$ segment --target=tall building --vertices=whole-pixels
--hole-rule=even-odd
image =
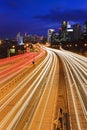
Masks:
[[[48,31],[48,35],[47,33],[48,37],[47,40],[50,45],[51,43],[51,38],[52,34],[56,31],[53,29],[49,29]]]
[[[84,25],[84,33],[87,33],[87,22],[85,22]]]
[[[73,28],[72,30],[71,25],[68,21],[67,24],[67,36],[68,40],[72,40],[73,38]]]
[[[83,39],[87,40],[87,22],[85,22],[83,28],[83,34],[82,35]]]
[[[65,41],[66,40],[67,32],[67,21],[63,21],[62,24],[61,28],[62,26],[62,34],[61,32],[62,40]]]
[[[74,24],[73,27],[73,36],[74,40],[78,40],[80,37],[82,33],[82,30],[81,25],[77,24]]]
[[[23,45],[24,43],[23,42],[23,38],[20,34],[20,31],[17,35],[18,46],[19,45]]]

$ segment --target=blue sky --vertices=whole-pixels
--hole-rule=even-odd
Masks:
[[[61,27],[61,22],[64,20],[68,21],[72,24],[76,23],[83,24],[84,24],[85,21],[87,21],[87,0],[0,0],[0,37],[15,37],[18,32],[19,32],[22,34],[26,32],[29,34],[35,34],[42,35],[46,35],[47,31],[49,28],[53,28],[57,30],[60,25]]]

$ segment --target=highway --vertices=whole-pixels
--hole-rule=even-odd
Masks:
[[[43,52],[41,56],[41,58],[39,54],[39,57],[37,61],[34,65],[25,65],[26,62],[24,62],[23,59],[18,58],[12,63],[12,67],[9,63],[13,61],[12,60],[8,62],[2,62],[1,75],[2,77],[1,77],[0,96],[0,130],[9,130],[13,129],[18,130],[27,129],[32,126],[32,119],[35,113],[36,109],[40,108],[38,106],[41,101],[42,98],[42,101],[45,94],[44,107],[44,112],[46,108],[49,100],[50,94],[51,94],[53,89],[52,86],[54,79],[56,71],[57,65],[58,60],[55,54],[55,53],[48,51],[47,55]],[[12,71],[17,70],[22,63],[23,68],[22,66],[21,72],[18,71],[16,76],[16,72],[14,72],[15,74],[15,76],[13,76]],[[4,81],[4,78],[1,78],[6,76],[8,75],[9,78],[6,78]],[[41,126],[42,127],[43,122],[42,124],[41,122],[39,126],[39,130]],[[56,98],[54,98],[53,97],[53,101],[54,103],[54,99],[56,100]],[[45,111],[43,114],[43,119],[44,117],[44,115]],[[25,69],[27,69],[26,73],[25,70]],[[35,55],[35,59],[36,61],[36,57]],[[13,70],[11,69],[13,66]],[[50,120],[52,120],[51,118],[50,116]],[[2,66],[7,65],[4,67]],[[50,105],[54,106],[53,104]],[[55,93],[57,93],[56,90]],[[53,115],[53,114],[54,113],[50,114]],[[56,96],[55,94],[54,97]],[[51,79],[51,83],[50,81]]]
[[[0,78],[1,82],[0,83],[5,82],[5,80],[7,80],[12,77],[13,77],[14,74],[15,76],[15,72],[19,73],[21,70],[22,69],[23,69],[25,65],[26,68],[26,65],[31,64],[32,64],[32,61],[35,60],[36,60],[42,56],[44,52],[43,51],[41,52],[36,53],[38,52],[36,52],[32,53],[34,52],[28,53],[27,53],[16,56],[3,59],[0,60]]]
[[[61,60],[63,65],[66,82],[67,88],[67,94],[68,102],[69,112],[70,124],[71,122],[70,126],[72,130],[86,130],[87,128],[87,58],[83,56],[67,51],[66,51],[62,49],[60,50],[48,49],[56,53]]]
[[[87,128],[87,58],[83,56],[76,54],[75,53],[63,50],[64,49],[59,50],[43,47],[42,49],[41,47],[39,52],[35,52],[27,53],[17,56],[11,58],[3,59],[0,60],[0,130],[57,130],[58,127],[61,130],[86,130]],[[32,64],[33,59],[35,62],[35,64]],[[62,108],[63,112],[60,111],[60,108]],[[62,118],[62,122],[58,119]]]

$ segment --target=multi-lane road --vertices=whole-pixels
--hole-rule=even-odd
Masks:
[[[74,53],[63,50],[57,50],[44,47],[43,49],[38,49],[40,50],[39,52],[35,52],[27,53],[17,56],[6,59],[4,59],[0,60],[0,130],[54,130],[58,128],[61,130],[86,130],[87,126],[87,58]],[[62,86],[60,84],[60,74],[60,68],[59,70],[60,62],[59,64],[60,59],[63,66],[62,68],[64,73],[64,77],[61,78],[65,81],[62,81]],[[63,90],[65,94],[64,104],[63,102],[58,102],[61,97],[60,92],[63,97],[62,92]],[[66,105],[67,103],[66,111],[61,111],[60,107]],[[64,118],[64,114],[68,114],[67,118]],[[64,90],[61,89],[61,87],[64,86]],[[31,61],[35,61],[34,65]],[[62,122],[58,119],[62,118]]]
[[[47,113],[46,115],[47,106],[49,111],[50,110],[48,106],[47,105],[49,101],[52,97],[52,103],[49,105],[52,107],[50,116],[48,112],[50,122],[53,119],[50,117],[54,116],[55,112],[54,108],[55,108],[56,105],[55,104],[53,105],[54,102],[56,102],[56,100],[55,96],[57,95],[57,91],[55,91],[59,88],[54,89],[52,85],[53,85],[53,83],[56,71],[58,63],[57,64],[58,61],[57,56],[56,58],[55,53],[48,51],[48,53],[47,53],[44,51],[42,49],[40,53],[35,53],[25,54],[17,57],[13,57],[9,59],[1,60],[1,69],[0,96],[0,130],[9,130],[13,129],[18,130],[26,129],[30,129],[32,130],[32,127],[36,127],[33,124],[34,116],[35,118],[35,112],[39,110],[40,109],[40,111],[39,120],[46,118]],[[43,125],[43,121],[42,120],[38,126],[38,129],[42,129]],[[31,64],[32,58],[29,58],[33,56],[34,55],[35,60],[35,64]],[[43,99],[43,109],[41,109],[40,108],[42,102]],[[51,125],[47,126],[50,127],[50,126]],[[52,95],[54,96],[49,96]],[[45,123],[44,126],[45,128]],[[42,117],[43,114],[43,118]]]
[[[70,128],[73,130],[86,130],[87,128],[87,58],[77,54],[67,51],[63,50],[64,49],[59,50],[55,50],[51,49],[51,51],[55,52],[61,60],[63,65],[66,82],[67,94],[67,95],[69,111],[70,124]]]

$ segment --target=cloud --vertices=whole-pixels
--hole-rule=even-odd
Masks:
[[[87,19],[87,10],[82,10],[76,9],[78,10],[74,9],[76,10],[62,10],[52,9],[54,10],[50,10],[50,13],[45,15],[38,15],[33,17],[34,19],[38,19],[44,21],[55,22],[55,23],[57,22],[61,22],[65,20],[68,21],[79,22],[86,21]]]

